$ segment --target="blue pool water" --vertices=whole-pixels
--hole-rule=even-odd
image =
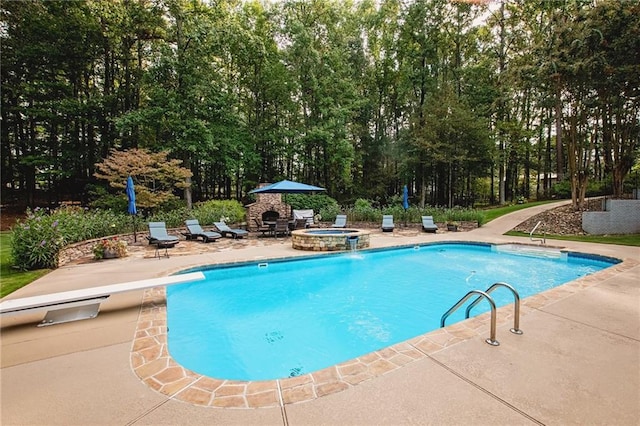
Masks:
[[[167,287],[168,348],[171,356],[183,366],[201,374],[221,379],[262,380],[290,377],[319,370],[437,329],[442,315],[471,289],[484,290],[497,281],[511,283],[524,298],[610,266],[616,260],[572,255],[551,259],[496,252],[490,245],[434,244],[405,248],[368,251],[355,254],[324,255],[294,260],[195,269],[204,271],[206,281]],[[508,290],[498,288],[491,294],[498,306],[512,303],[514,298]],[[447,318],[447,325],[464,319],[464,308]],[[484,301],[472,310],[472,316],[488,310],[488,303]]]

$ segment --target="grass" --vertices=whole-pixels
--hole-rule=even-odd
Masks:
[[[640,246],[640,234],[610,235],[552,235],[546,234],[547,239],[571,241],[606,244],[612,244],[630,246]],[[504,234],[505,235],[525,237],[529,237],[529,233],[514,231],[509,231]],[[534,234],[534,237],[538,238],[542,238],[542,235]]]
[[[44,269],[24,272],[16,270],[11,267],[11,232],[0,232],[0,297],[3,297],[28,284],[51,271],[48,269]]]

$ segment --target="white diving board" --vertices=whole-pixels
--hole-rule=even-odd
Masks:
[[[72,321],[94,318],[98,315],[100,303],[107,299],[112,294],[133,291],[203,280],[205,279],[203,272],[195,272],[185,274],[116,284],[68,291],[15,299],[11,299],[0,302],[0,315],[7,315],[47,310],[46,316],[38,326],[47,326]]]

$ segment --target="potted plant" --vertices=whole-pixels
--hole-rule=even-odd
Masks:
[[[98,242],[94,245],[92,249],[95,259],[105,259],[123,257],[127,255],[127,242],[124,240],[120,240],[116,237],[107,239],[103,239]]]
[[[447,230],[450,231],[457,232],[458,228],[458,222],[452,220],[448,220],[446,224],[447,226]]]

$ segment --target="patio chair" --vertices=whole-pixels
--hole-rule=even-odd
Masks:
[[[149,243],[156,246],[154,257],[160,258],[160,254],[159,250],[163,248],[165,249],[165,256],[169,257],[167,249],[173,247],[179,242],[179,238],[175,236],[167,234],[166,226],[165,222],[148,222],[149,231],[149,235],[147,238]]]
[[[219,222],[214,222],[214,225],[220,233],[224,236],[230,236],[235,239],[240,238],[244,238],[242,237],[248,236],[248,231],[241,229],[233,229],[228,226],[223,220]]]
[[[293,216],[294,220],[305,220],[306,222],[306,227],[311,227],[315,225],[314,220],[314,211],[311,209],[308,209],[304,210],[293,210]]]
[[[293,221],[292,228],[295,230],[302,229],[306,229],[307,227],[307,220],[305,219],[294,219]]]
[[[436,233],[437,229],[438,231],[438,227],[433,221],[433,217],[431,216],[422,216],[422,227],[423,231],[428,232]]]
[[[274,236],[277,238],[279,234],[283,234],[285,236],[290,235],[289,222],[287,218],[280,218],[276,220],[276,222],[275,227],[273,231]]]
[[[183,233],[187,239],[195,239],[202,238],[204,243],[207,243],[222,238],[222,235],[216,232],[210,231],[206,231],[202,228],[197,219],[185,220],[185,224],[187,229],[187,233]]]
[[[263,224],[261,220],[257,218],[253,218],[254,223],[257,227],[257,232],[261,232],[263,237],[264,236],[268,234],[271,235],[272,231],[272,227],[267,224]]]
[[[395,227],[393,219],[393,215],[383,215],[383,218],[381,227],[383,232],[391,232],[393,231]]]
[[[347,220],[347,216],[345,215],[337,215],[334,223],[332,226],[332,227],[337,228],[345,228],[346,226]]]

